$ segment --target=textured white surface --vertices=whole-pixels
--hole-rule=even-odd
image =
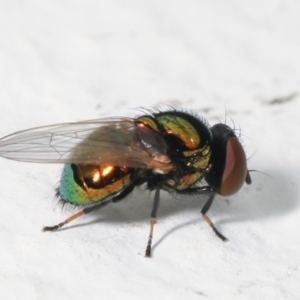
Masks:
[[[0,220],[0,299],[161,299],[242,299],[299,299],[300,227],[299,197],[300,165],[299,115],[300,109],[300,1],[190,1],[1,1],[0,6],[0,103],[0,136],[5,135],[17,130],[47,124],[117,115],[134,116],[137,112],[130,109],[139,106],[157,107],[163,103],[195,110],[212,123],[225,120],[225,112],[241,127],[250,167],[268,174],[252,173],[253,184],[244,188],[236,195],[227,199],[218,197],[209,214],[216,225],[229,239],[229,243],[222,243],[202,220],[199,213],[202,203],[194,199],[175,200],[163,193],[159,214],[159,223],[155,229],[153,259],[144,259],[144,252],[148,233],[152,196],[140,189],[125,201],[74,222],[73,226],[55,233],[40,233],[41,226],[56,224],[71,213],[55,209],[54,189],[59,179],[61,166],[26,164],[1,159]]]

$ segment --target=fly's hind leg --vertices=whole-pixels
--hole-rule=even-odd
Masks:
[[[110,201],[106,201],[104,202],[94,206],[85,208],[79,211],[68,218],[62,222],[54,226],[47,226],[42,229],[42,231],[53,231],[57,230],[67,224],[81,216],[89,213],[98,209],[100,209],[110,203]]]
[[[113,197],[112,199],[101,202],[95,206],[87,207],[79,211],[62,222],[54,226],[47,226],[42,229],[42,231],[53,231],[57,230],[75,219],[91,212],[102,208],[111,202],[118,202],[122,200],[133,190],[134,186],[130,186],[119,194]]]

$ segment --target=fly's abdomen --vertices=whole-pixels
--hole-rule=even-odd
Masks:
[[[121,192],[132,184],[131,179],[132,168],[120,167],[108,165],[88,165],[66,164],[63,170],[60,184],[59,193],[62,200],[71,204],[78,205],[88,205],[103,201],[113,197]]]

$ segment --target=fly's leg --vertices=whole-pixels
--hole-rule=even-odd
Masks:
[[[213,223],[210,219],[206,214],[210,207],[214,199],[215,195],[215,193],[213,193],[209,198],[202,209],[201,212],[204,219],[213,230],[218,237],[223,241],[227,241],[227,238],[220,233],[216,228]]]
[[[101,208],[107,205],[110,201],[106,201],[104,202],[94,206],[85,208],[79,211],[68,218],[62,222],[54,226],[47,226],[42,229],[42,231],[53,231],[57,230],[67,224],[81,216],[89,213],[93,211]]]
[[[209,197],[207,201],[201,211],[203,218],[207,223],[213,230],[218,237],[223,241],[227,241],[227,238],[220,233],[216,228],[213,223],[210,219],[206,214],[211,206],[216,194],[212,189],[211,187],[207,186],[202,186],[204,187],[194,188],[188,188],[182,191],[176,191],[180,194],[188,194],[192,195],[203,194],[209,193]]]
[[[122,200],[133,190],[134,186],[133,184],[132,186],[130,186],[119,194],[115,196],[109,201],[100,202],[99,204],[94,206],[85,208],[79,211],[62,222],[57,225],[53,226],[47,226],[42,229],[42,231],[54,231],[69,223],[75,219],[91,212],[102,208],[111,202],[118,202]]]
[[[149,237],[146,249],[145,256],[146,257],[151,257],[151,248],[153,235],[154,227],[157,221],[156,219],[156,215],[159,204],[160,196],[160,188],[157,188],[155,194],[152,210],[151,214],[150,223],[150,230]]]

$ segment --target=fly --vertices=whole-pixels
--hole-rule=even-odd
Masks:
[[[204,195],[208,198],[201,212],[203,217],[220,239],[226,242],[227,238],[217,230],[207,213],[216,195],[228,196],[237,192],[242,186],[244,182],[251,183],[245,152],[233,129],[224,124],[220,123],[211,127],[202,119],[194,114],[176,110],[170,110],[159,112],[151,112],[136,118],[110,118],[70,123],[64,123],[34,128],[17,132],[0,139],[0,156],[9,159],[20,161],[38,163],[55,163],[64,164],[57,195],[62,202],[84,207],[76,213],[57,225],[44,227],[42,231],[54,231],[58,229],[79,217],[101,208],[112,202],[119,202],[128,196],[136,186],[145,185],[148,190],[155,191],[153,205],[150,217],[150,232],[146,249],[145,256],[151,258],[151,249],[153,234],[160,198],[160,190],[186,195],[191,194]]]

